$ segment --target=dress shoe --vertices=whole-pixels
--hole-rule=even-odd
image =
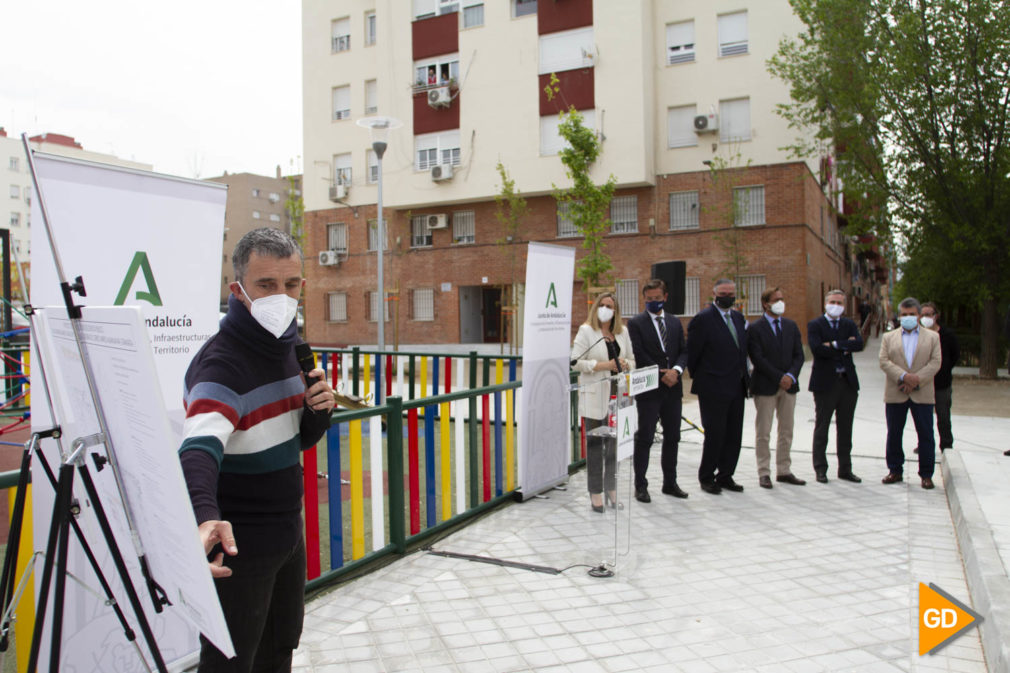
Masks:
[[[1005,453],[1002,455],[1009,456],[1010,456],[1010,449],[1007,450],[1003,452]]]
[[[921,480],[921,485],[923,489],[931,489],[935,488],[934,484],[931,478],[927,477],[923,477]]]
[[[678,484],[674,483],[671,485],[664,485],[662,488],[662,493],[673,496],[679,498],[688,498],[689,494],[685,491],[680,488]]]
[[[592,511],[599,513],[603,513],[605,509],[602,500],[602,495],[598,493],[590,493],[591,498],[590,503]],[[596,500],[600,500],[600,504],[596,504]]]
[[[702,490],[708,493],[715,495],[720,494],[722,489],[719,485],[714,482],[701,482],[700,485]]]
[[[881,480],[883,484],[890,484],[897,483],[903,481],[903,475],[891,472]]]
[[[759,478],[759,486],[763,488],[770,489],[774,488],[769,475],[760,475]]]
[[[853,473],[849,472],[850,473],[840,474],[838,476],[839,479],[849,481],[855,483],[861,483],[862,479]]]
[[[805,485],[806,481],[798,478],[794,475],[790,473],[791,474],[779,475],[776,477],[776,481],[789,484],[796,485]]]
[[[591,508],[593,512],[599,513],[603,513],[605,510],[604,505],[596,505],[591,503]]]
[[[646,487],[641,488],[636,488],[635,495],[636,500],[643,503],[651,503],[651,498]]]
[[[828,479],[825,471],[817,471],[816,474],[816,481],[820,483],[828,483]]]
[[[742,492],[745,488],[737,483],[730,477],[725,479],[717,480],[716,484],[723,489],[728,490],[734,492]]]
[[[616,498],[616,494],[612,497],[610,493],[606,493],[605,496],[606,505],[611,509],[622,510],[624,509],[624,505],[622,502],[618,502]]]

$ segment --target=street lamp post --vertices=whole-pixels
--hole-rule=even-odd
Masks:
[[[382,390],[381,383],[382,359],[381,352],[385,347],[384,321],[385,309],[384,274],[385,230],[383,214],[383,157],[387,148],[389,131],[402,126],[402,122],[392,118],[383,116],[371,116],[357,120],[358,125],[369,129],[372,148],[376,155],[378,164],[377,225],[377,289],[379,300],[377,320],[377,339],[376,378],[375,403],[381,403]]]

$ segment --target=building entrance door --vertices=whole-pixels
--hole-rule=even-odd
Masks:
[[[481,286],[458,286],[459,298],[460,343],[483,343],[482,321]]]
[[[501,339],[501,289],[498,287],[482,287],[483,343],[498,343]]]

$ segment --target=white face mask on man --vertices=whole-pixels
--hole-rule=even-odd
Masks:
[[[251,304],[250,313],[255,320],[265,329],[279,339],[287,330],[296,316],[298,301],[285,294],[276,294],[252,300],[242,285],[238,283],[241,290]]]

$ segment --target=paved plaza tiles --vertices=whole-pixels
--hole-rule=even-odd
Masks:
[[[300,673],[425,671],[585,673],[629,671],[668,672],[746,671],[800,673],[819,671],[1002,671],[1008,660],[992,658],[1006,638],[1006,570],[1010,553],[1010,509],[1006,496],[1010,459],[1002,457],[1003,444],[1010,446],[1010,420],[954,417],[956,461],[949,451],[932,492],[920,489],[914,462],[906,466],[906,482],[885,487],[883,377],[876,363],[877,340],[857,360],[862,386],[855,427],[854,471],[865,480],[854,484],[834,479],[833,438],[829,446],[830,484],[814,483],[810,460],[813,396],[801,391],[797,406],[793,466],[807,486],[776,485],[770,490],[758,488],[753,449],[753,405],[748,401],[743,450],[736,476],[746,491],[713,496],[700,491],[695,476],[701,451],[701,434],[687,431],[680,446],[680,482],[691,496],[683,501],[660,494],[659,445],[650,463],[653,503],[641,505],[630,497],[629,465],[622,464],[618,490],[627,508],[599,515],[590,510],[583,470],[572,477],[565,490],[501,509],[432,544],[434,551],[481,556],[564,570],[555,575],[418,551],[310,601],[294,669]],[[934,583],[956,598],[980,610],[986,618],[986,648],[996,669],[986,667],[979,629],[974,628],[934,655],[918,656],[918,582]],[[594,578],[586,570],[602,561],[616,561],[613,578]],[[684,417],[698,419],[697,404],[685,404]],[[905,447],[915,446],[914,431],[907,428]]]

